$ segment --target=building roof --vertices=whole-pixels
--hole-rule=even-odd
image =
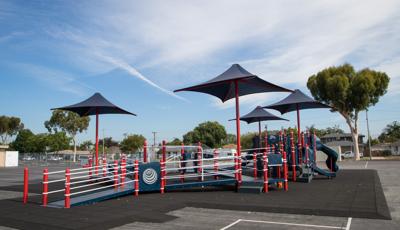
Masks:
[[[331,146],[353,146],[353,142],[349,141],[334,141],[326,143],[326,145]]]
[[[348,137],[352,137],[351,133],[329,133],[331,134],[327,134],[321,137],[322,138],[333,138]],[[361,134],[359,134],[359,137],[365,137],[365,135]]]

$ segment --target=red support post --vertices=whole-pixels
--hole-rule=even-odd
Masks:
[[[160,183],[160,193],[163,194],[164,194],[165,184],[164,175],[165,169],[165,165],[163,159],[161,159],[160,162],[160,172],[161,170],[160,175],[161,176]]]
[[[90,158],[88,159],[89,169],[88,167],[89,175],[89,179],[93,178],[92,177],[92,159]]]
[[[214,173],[217,174],[218,174],[219,169],[218,168],[218,163],[219,165],[218,158],[218,152],[215,148],[213,153],[214,163]],[[218,175],[214,175],[214,179],[218,180],[219,179]]]
[[[103,157],[103,166],[102,164],[103,172],[103,177],[105,178],[106,177],[107,167],[106,157]]]
[[[42,204],[44,207],[47,206],[48,200],[48,170],[46,167],[43,171],[43,186],[42,190],[43,188],[42,197]]]
[[[96,108],[96,138],[95,155],[95,174],[98,175],[98,167],[99,163],[98,158],[98,146],[99,142],[98,137],[99,118],[98,108],[97,110]]]
[[[314,157],[314,164],[316,167],[317,160],[316,162],[317,158],[316,160],[317,151],[316,140],[316,135],[314,130],[313,135],[313,143]]]
[[[183,162],[182,161],[184,161],[185,157],[184,159],[184,143],[182,143],[181,146],[181,158],[180,158],[181,160],[180,164],[181,168],[186,168],[185,165],[186,167],[187,163],[186,164]],[[180,180],[182,184],[184,181],[184,173],[185,169],[181,169],[181,176]]]
[[[66,208],[70,208],[70,170],[68,167],[65,172],[65,198],[64,207]]]
[[[124,186],[125,179],[126,173],[126,160],[124,155],[121,160],[121,168],[120,183],[120,187],[123,188]]]
[[[264,152],[263,157],[263,175],[264,183],[263,185],[264,189],[264,193],[267,193],[268,191],[268,161],[267,154],[268,153]]]
[[[287,155],[285,151],[281,154],[283,154],[283,165],[284,181],[284,190],[287,191],[288,191],[288,170],[287,159]]]
[[[201,144],[199,141],[198,143],[197,155],[198,167],[198,173],[200,174],[199,179],[199,181],[203,181],[202,172],[203,172],[202,157],[202,153]]]
[[[117,189],[118,187],[118,161],[116,160],[114,160],[114,189]]]
[[[240,161],[241,157],[241,144],[240,137],[241,139],[240,132],[240,120],[239,101],[239,84],[238,80],[236,80],[234,81],[235,87],[235,99],[236,119],[236,135],[237,141],[236,139],[237,148],[236,159],[235,163],[236,179],[238,182],[238,189],[241,183],[241,165]]]
[[[146,163],[147,163],[147,156],[148,158],[147,153],[147,140],[144,141],[143,152],[143,162]]]
[[[162,142],[162,159],[164,163],[166,160],[166,142],[164,139]]]
[[[257,180],[257,154],[255,151],[253,154],[253,172],[254,180]]]
[[[25,167],[24,170],[24,181],[23,198],[23,202],[25,205],[28,201],[28,191],[29,175],[29,171],[27,167]]]
[[[291,151],[292,167],[292,179],[294,183],[296,180],[296,164],[295,147],[293,131],[292,130],[290,135],[291,135],[290,139],[291,143]]]
[[[139,164],[138,160],[135,160],[134,165],[134,180],[135,180],[134,184],[135,192],[135,196],[138,196],[139,194]]]

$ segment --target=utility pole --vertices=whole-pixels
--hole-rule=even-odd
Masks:
[[[155,148],[156,144],[156,136],[157,132],[153,131],[152,134],[153,132],[153,145]]]
[[[368,115],[368,108],[366,111],[366,118],[367,126],[368,138],[369,150],[369,154],[370,160],[372,160],[371,145],[371,141],[372,141],[371,139],[369,126]]]

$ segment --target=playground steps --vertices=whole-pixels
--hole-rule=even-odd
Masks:
[[[243,181],[241,186],[239,187],[238,192],[239,193],[251,193],[258,194],[262,193],[263,189],[263,182],[253,181]]]

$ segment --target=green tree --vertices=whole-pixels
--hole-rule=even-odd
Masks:
[[[90,118],[88,117],[81,117],[77,114],[73,112],[67,111],[58,110],[54,110],[50,119],[44,123],[45,126],[48,130],[50,132],[54,131],[55,133],[61,130],[61,131],[65,132],[70,135],[74,146],[74,152],[73,161],[76,162],[76,137],[77,133],[80,133],[88,129]]]
[[[56,153],[60,151],[68,148],[69,146],[70,141],[71,141],[69,137],[68,138],[65,132],[58,132],[53,134],[49,134],[45,137],[47,138],[46,142],[46,146],[47,146],[49,151],[54,152]]]
[[[242,148],[243,149],[251,149],[253,145],[253,138],[259,134],[255,132],[250,132],[248,133],[242,134],[241,137],[241,142],[240,140]]]
[[[400,139],[400,124],[398,121],[394,121],[386,126],[382,133],[380,134],[378,138],[380,142],[394,142]]]
[[[6,144],[8,143],[8,138],[13,136],[17,134],[20,130],[22,130],[24,126],[21,122],[20,118],[16,117],[0,116],[0,131],[1,143]]]
[[[228,144],[235,144],[236,142],[236,135],[234,134],[227,134],[227,137],[225,139],[223,144],[225,145]]]
[[[178,138],[174,138],[173,141],[167,143],[166,145],[175,146],[181,145],[182,143],[182,141]]]
[[[84,150],[88,151],[92,149],[94,145],[92,142],[93,141],[88,140],[83,142],[82,142],[79,147],[80,150]]]
[[[141,135],[135,134],[130,134],[132,135],[128,135],[121,141],[120,146],[121,150],[128,153],[133,153],[142,148],[145,140],[145,137]]]
[[[342,134],[345,132],[338,126],[340,125],[336,125],[332,127],[328,127],[324,129],[318,129],[313,125],[309,126],[311,127],[307,127],[307,131],[308,129],[311,134],[315,133],[317,137],[321,137],[328,134]]]
[[[117,146],[120,144],[116,141],[112,140],[112,137],[105,137],[104,140],[104,144],[105,148],[109,148],[113,146]],[[103,139],[100,139],[99,142],[99,146],[102,146],[103,144]]]
[[[358,143],[358,124],[359,112],[365,110],[374,105],[378,102],[380,97],[384,95],[387,91],[388,85],[390,80],[386,73],[368,69],[363,69],[359,71],[355,71],[353,67],[349,64],[343,64],[345,65],[334,67],[330,67],[323,70],[314,75],[310,76],[307,83],[307,86],[316,100],[327,104],[333,107],[332,111],[337,111],[343,116],[351,132],[353,141],[355,148],[355,159],[359,161],[360,157]]]
[[[35,135],[28,129],[22,129],[18,134],[15,139],[14,142],[11,143],[11,148],[22,153],[30,153],[35,152],[34,139]]]
[[[187,133],[183,136],[183,142],[186,144],[193,144],[199,142],[200,142],[212,148],[221,147],[225,140],[227,136],[227,134],[224,126],[215,121],[214,122],[208,121],[198,125],[198,126],[194,128],[194,130]]]

